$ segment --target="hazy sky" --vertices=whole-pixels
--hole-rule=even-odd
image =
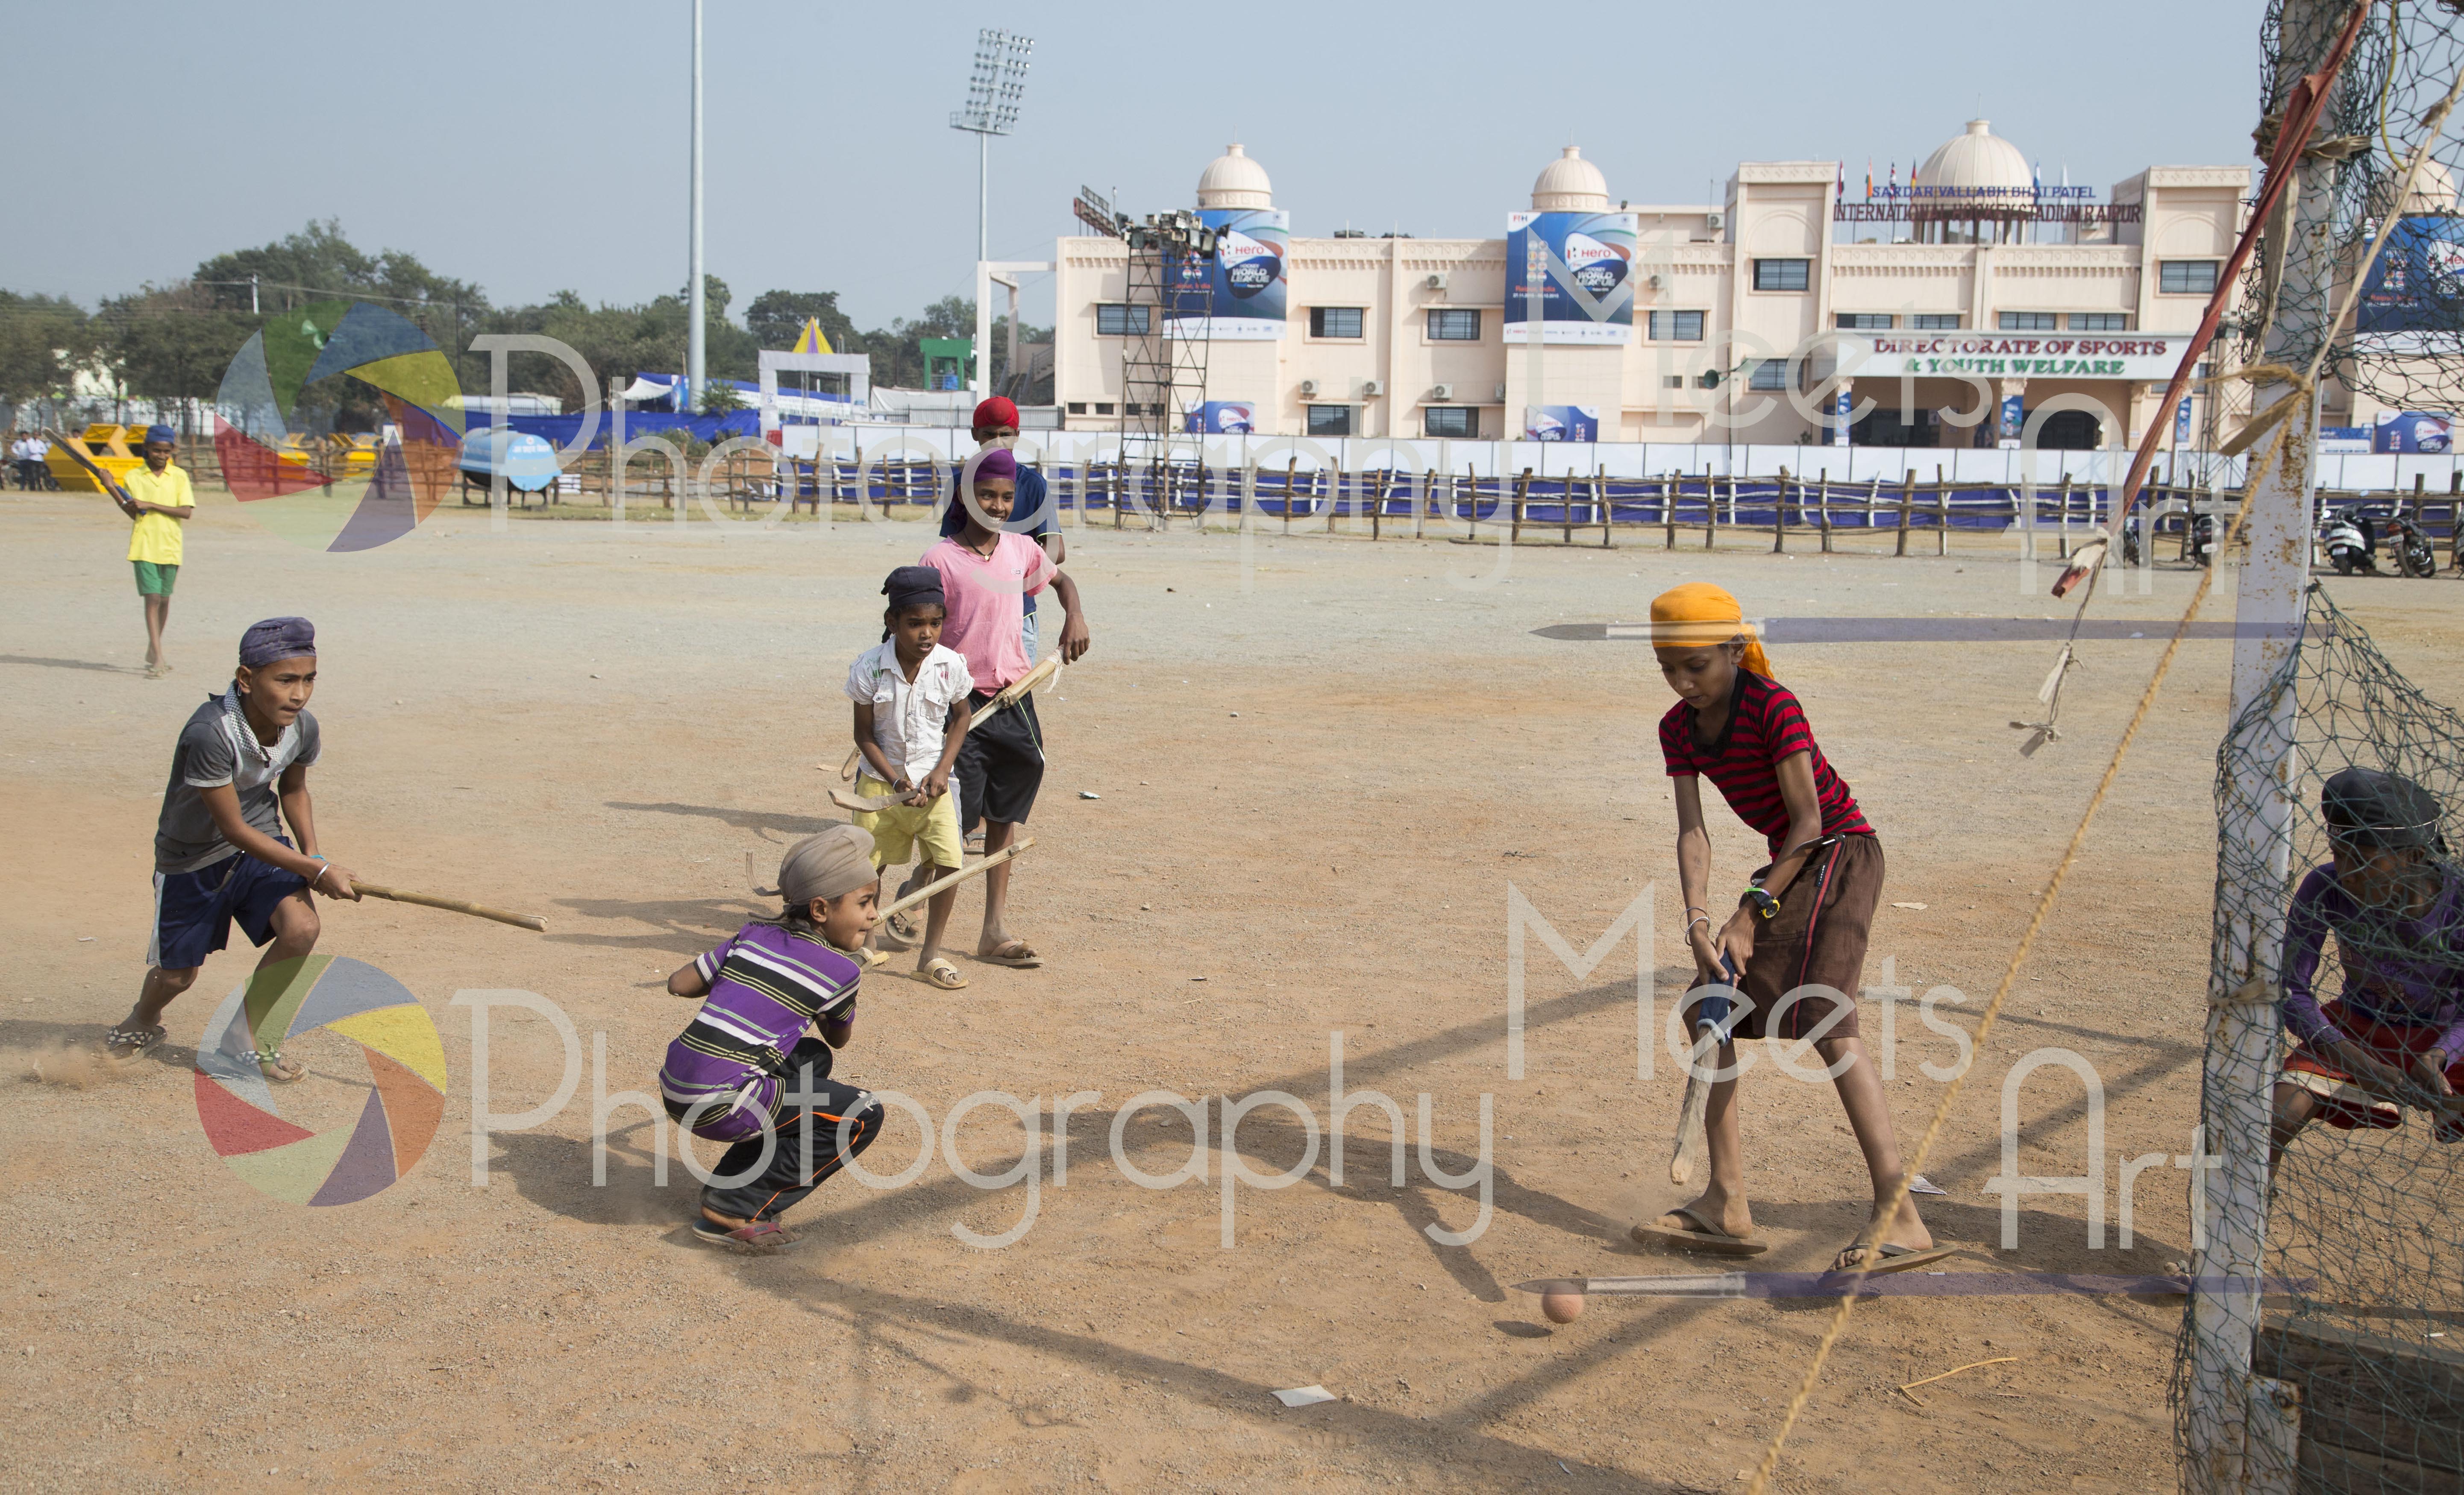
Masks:
[[[1043,4],[857,8],[706,0],[707,260],[743,302],[764,289],[832,290],[862,326],[970,287],[976,237],[976,142],[949,129],[980,25],[1025,32],[1037,40],[1018,133],[993,143],[992,246],[995,258],[1048,258],[1078,184],[1113,188],[1133,213],[1192,204],[1196,174],[1236,136],[1266,168],[1300,234],[1350,226],[1436,235],[1495,235],[1559,146],[1573,142],[1603,167],[1613,195],[1639,202],[1699,201],[1743,159],[1845,159],[1852,181],[1925,154],[1980,111],[2045,169],[2101,188],[2150,164],[2251,164],[2259,4],[2078,0],[2066,4],[1634,5],[1543,10],[1497,3],[1369,6],[1256,0],[1233,9]],[[684,284],[690,0],[430,0],[368,7],[243,1],[16,7],[0,43],[16,173],[46,176],[0,235],[0,286],[95,299],[186,275],[203,258],[334,217],[363,249],[403,249],[508,304],[570,288],[591,301],[634,302]],[[72,207],[49,184],[69,176],[97,192]],[[1049,296],[1029,288],[1029,315],[1048,317]]]

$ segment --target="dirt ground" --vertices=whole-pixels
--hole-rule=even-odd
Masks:
[[[20,974],[0,1004],[0,1469],[15,1488],[280,1486],[916,1489],[1513,1487],[1660,1492],[1739,1488],[1823,1329],[1824,1301],[1604,1296],[1553,1330],[1516,1283],[1540,1276],[1692,1273],[1727,1264],[1628,1245],[1625,1224],[1683,1199],[1664,1169],[1683,1077],[1663,1051],[1639,1080],[1631,936],[1578,978],[1529,939],[1524,1075],[1507,1075],[1508,905],[1517,891],[1581,953],[1647,888],[1656,1010],[1683,979],[1671,812],[1653,726],[1670,699],[1641,642],[1542,638],[1547,625],[1637,619],[1663,585],[1716,578],[1762,616],[2044,616],[2005,546],[1978,539],[1945,560],[1591,548],[1496,551],[1427,542],[1233,538],[1089,531],[1070,537],[1095,649],[1040,701],[1052,759],[1012,909],[1043,969],[962,965],[964,993],[869,976],[841,1075],[914,1097],[937,1127],[974,1091],[1042,1099],[1036,1184],[979,1190],[937,1151],[904,1187],[835,1179],[793,1214],[798,1250],[749,1262],[692,1244],[693,1179],[653,1180],[650,1118],[620,1108],[594,1184],[592,1094],[645,1089],[689,1011],[660,982],[755,912],[743,864],[823,824],[848,737],[844,671],[876,637],[879,578],[924,547],[913,522],[759,532],[442,515],[408,539],[363,556],[294,549],[209,492],[173,604],[173,676],[148,682],[120,517],[90,496],[0,497],[1,668],[19,703],[0,723],[0,786],[24,824],[0,918]],[[367,878],[543,912],[544,936],[400,905],[325,905],[323,949],[391,972],[435,1018],[453,1076],[442,1129],[414,1172],[364,1202],[313,1210],[259,1195],[216,1158],[197,1122],[189,1046],[251,959],[226,952],[170,1013],[172,1043],[124,1072],[88,1057],[139,985],[149,913],[150,836],[173,738],[254,617],[297,611],[319,625],[324,758],[312,777],[324,849]],[[2084,1198],[2022,1199],[2020,1248],[2000,1251],[2000,1081],[2020,1054],[2057,1045],[2094,1064],[2107,1097],[2106,1216],[2121,1157],[2187,1151],[2195,1107],[2213,840],[2209,799],[2229,645],[2188,647],[2060,906],[1924,1171],[1948,1193],[1923,1202],[1955,1273],[2160,1273],[2189,1254],[2184,1172],[2139,1175],[2132,1247],[2088,1250]],[[2159,650],[2155,638],[2088,645],[2057,744],[2030,761],[2013,751],[2053,645],[1800,645],[1772,654],[1889,849],[1868,983],[1965,991],[1937,1020],[1969,1031]],[[1859,1311],[1782,1464],[1788,1490],[2169,1491],[2171,1300],[2078,1296],[1884,1296]],[[1824,1266],[1860,1220],[1864,1180],[1835,1097],[1765,1066],[1746,1081],[1745,1131],[1767,1271]],[[472,1145],[472,990],[536,992],[570,1017],[583,1053],[579,1094],[548,1121]],[[1284,1090],[1325,1125],[1333,1034],[1347,1087],[1393,1096],[1413,1140],[1396,1189],[1379,1109],[1353,1110],[1339,1187],[1327,1158],[1280,1192],[1236,1179],[1226,1250],[1221,1100]],[[2456,680],[2464,585],[2363,579],[2334,589],[2419,682]],[[1114,1113],[1149,1089],[1214,1099],[1200,1178],[1151,1191],[1111,1158]],[[2051,1068],[2024,1088],[2019,1173],[2080,1174],[2090,1162],[2079,1083]],[[496,1113],[523,1111],[558,1088],[565,1050],[545,1020],[497,1008],[488,1074]],[[352,1043],[318,1033],[283,1114],[314,1130],[347,1122],[372,1084]],[[1903,1139],[1925,1126],[1958,1045],[1901,1006],[1892,1092]],[[1305,1160],[1301,1117],[1268,1103],[1237,1134],[1251,1177]],[[1150,1182],[1191,1159],[1189,1122],[1149,1108],[1124,1142]],[[981,1175],[1022,1155],[1018,1118],[993,1106],[945,1138]],[[2168,569],[2100,615],[2169,622],[2192,578]],[[1715,888],[1760,862],[1755,838],[1719,812]],[[919,1154],[915,1122],[898,1111],[866,1164],[889,1176]],[[1453,1247],[1483,1211],[1460,1177],[1487,1148],[1495,1168],[1486,1231]],[[1065,1179],[1051,1154],[1051,1106],[1080,1091]],[[2002,1362],[1902,1396],[1899,1383],[2005,1354]],[[1270,1393],[1315,1383],[1338,1399],[1287,1410]],[[1034,1223],[999,1250],[953,1238],[1005,1229]]]

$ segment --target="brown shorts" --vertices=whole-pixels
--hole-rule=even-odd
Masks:
[[[1799,1039],[1816,1030],[1838,1008],[1839,1019],[1822,1034],[1830,1038],[1855,1037],[1859,1032],[1856,1003],[1873,916],[1884,880],[1884,858],[1876,835],[1845,834],[1831,846],[1814,854],[1781,898],[1778,912],[1760,926],[1743,985],[1753,1005],[1733,1028],[1736,1037]],[[1786,1003],[1775,1025],[1770,1018]]]

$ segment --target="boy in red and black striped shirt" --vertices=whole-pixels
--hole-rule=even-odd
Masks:
[[[1654,647],[1662,673],[1681,699],[1661,721],[1661,740],[1679,815],[1678,861],[1699,985],[1733,983],[1743,993],[1731,1036],[1810,1039],[1832,1077],[1871,1174],[1877,1212],[1899,1191],[1901,1162],[1885,1095],[1859,1039],[1855,997],[1885,868],[1878,836],[1815,741],[1798,698],[1777,683],[1733,596],[1708,583],[1689,583],[1654,600]],[[1698,1199],[1661,1218],[1653,1230],[1741,1249],[1753,1228],[1744,1184],[1734,1077],[1712,1085],[1704,1122],[1710,1165],[1707,1188]],[[1707,777],[1739,817],[1766,837],[1771,863],[1756,872],[1731,914],[1715,919],[1708,890],[1710,848],[1699,790]],[[1869,1249],[1882,1259],[1911,1255],[1933,1244],[1912,1202],[1903,1200],[1889,1221],[1871,1220],[1836,1261],[1838,1270],[1856,1267]],[[1718,1063],[1725,1071],[1734,1066],[1733,1042],[1722,1043]]]

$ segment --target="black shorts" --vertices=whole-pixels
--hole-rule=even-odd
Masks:
[[[1031,693],[974,728],[965,738],[953,771],[959,792],[959,816],[962,828],[971,830],[983,819],[1005,824],[1023,824],[1027,819],[1042,782],[1045,761],[1041,734]],[[971,710],[980,713],[993,696],[979,691],[970,695]]]

